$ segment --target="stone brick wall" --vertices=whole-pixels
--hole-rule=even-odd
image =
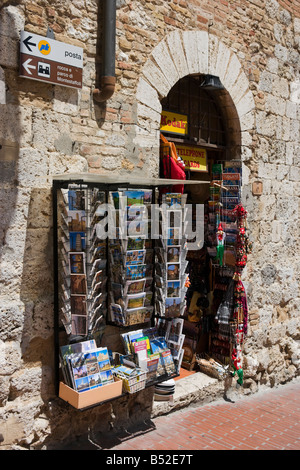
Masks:
[[[265,385],[271,386],[290,380],[299,373],[299,178],[299,119],[300,87],[299,64],[300,40],[300,2],[296,0],[205,1],[117,0],[116,75],[117,79],[116,92],[104,106],[93,102],[92,91],[97,85],[96,65],[101,63],[100,42],[101,28],[97,25],[98,0],[18,0],[12,3],[4,0],[0,4],[0,172],[0,264],[0,448],[37,448],[93,429],[107,432],[114,427],[126,426],[140,414],[145,417],[151,414],[151,390],[145,391],[137,399],[121,400],[100,407],[80,416],[55,398],[53,382],[53,323],[51,174],[84,172],[158,175],[158,158],[160,102],[179,78],[190,73],[214,72],[222,78],[239,118],[244,176],[243,199],[248,212],[254,249],[244,276],[248,292],[250,315],[250,331],[245,347],[245,393],[250,393]],[[20,31],[24,29],[45,36],[48,26],[54,31],[56,39],[84,48],[83,89],[78,91],[18,77]],[[263,196],[252,196],[252,182],[263,181]]]

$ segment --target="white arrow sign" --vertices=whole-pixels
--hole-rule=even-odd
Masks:
[[[21,31],[20,52],[25,54],[34,56],[39,58],[51,60],[57,62],[80,68],[83,68],[83,49],[74,45],[68,44],[46,37],[24,31]]]
[[[29,58],[22,64],[28,74],[32,75],[32,71],[31,73],[30,69],[36,69],[36,66],[30,65],[30,64],[32,60],[32,59]]]

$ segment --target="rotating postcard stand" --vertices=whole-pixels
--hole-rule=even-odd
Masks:
[[[187,195],[179,193],[167,193],[162,195],[162,203],[160,211],[160,222],[161,232],[160,239],[155,249],[155,306],[158,317],[157,326],[162,330],[178,371],[180,370],[184,352],[183,346],[184,338],[182,332],[184,320],[183,317],[186,307],[186,292],[188,288],[188,276],[187,271],[188,263],[186,259],[187,251],[186,224],[187,226],[186,216],[187,212],[185,207]]]
[[[69,185],[68,189],[61,189],[58,199],[59,215],[58,225],[61,232],[60,237],[59,257],[58,258],[60,278],[60,304],[61,320],[68,335],[72,337],[82,336],[87,337],[95,334],[98,329],[99,324],[103,323],[106,315],[106,287],[107,277],[106,272],[107,266],[105,241],[99,240],[95,234],[95,222],[101,218],[101,206],[105,201],[105,193],[95,190],[90,190],[85,186]]]
[[[152,298],[153,270],[153,256],[152,241],[150,236],[151,224],[151,211],[152,189],[121,190],[109,193],[109,201],[115,207],[114,219],[116,230],[116,238],[109,239],[110,267],[110,280],[111,280],[109,313],[111,322],[121,326],[130,326],[136,324],[146,323],[150,321],[153,313]]]

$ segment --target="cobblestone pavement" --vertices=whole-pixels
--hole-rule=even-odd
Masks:
[[[106,449],[112,451],[135,451],[139,450],[158,451],[175,450],[179,451],[198,450],[300,450],[300,381],[298,380],[290,383],[249,396],[244,397],[234,402],[221,401],[199,406],[195,405],[166,415],[157,417],[153,419],[154,428],[148,432],[128,438],[111,447],[107,446]]]

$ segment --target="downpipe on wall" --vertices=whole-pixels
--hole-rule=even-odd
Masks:
[[[112,96],[115,90],[116,77],[115,74],[115,61],[116,39],[116,0],[103,0],[103,36],[102,59],[102,70],[99,88],[95,88],[93,91],[94,100],[98,102],[105,102]]]

